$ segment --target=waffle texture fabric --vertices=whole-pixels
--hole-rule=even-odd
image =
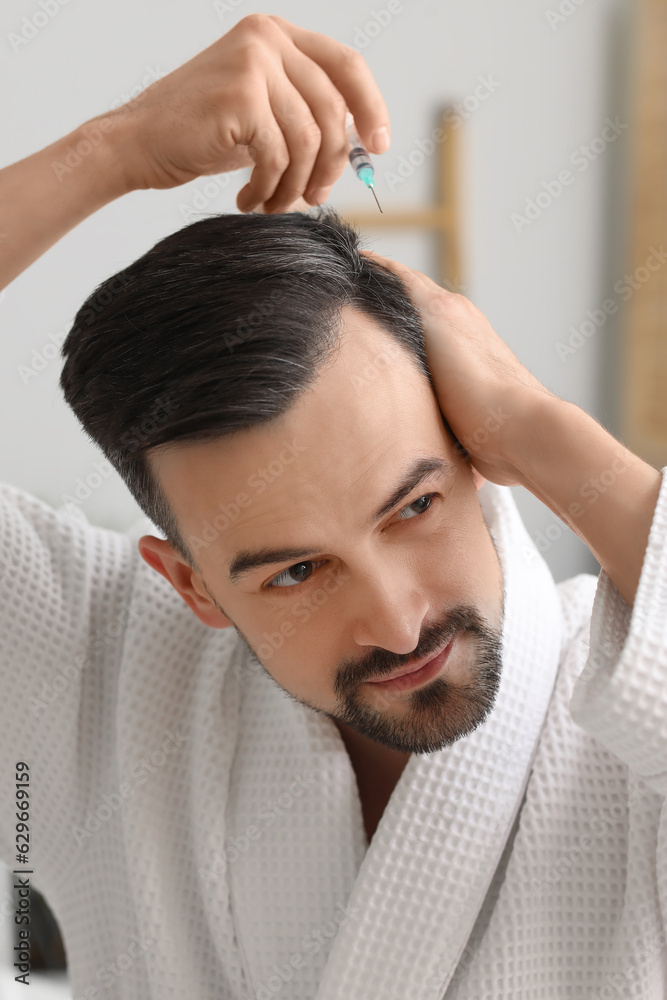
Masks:
[[[30,877],[52,906],[63,934],[75,1000],[283,1000],[603,1000],[620,997],[667,999],[667,490],[664,473],[634,606],[630,609],[605,573],[579,575],[557,586],[526,530],[509,489],[486,482],[478,495],[502,565],[505,596],[502,679],[495,706],[482,726],[443,751],[411,758],[368,845],[354,773],[335,723],[287,696],[257,662],[235,629],[213,630],[199,621],[166,580],[143,561],[131,536],[93,526],[12,486],[0,486],[0,857],[14,871],[16,862],[15,762],[25,761],[30,770]]]

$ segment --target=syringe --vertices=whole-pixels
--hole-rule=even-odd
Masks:
[[[351,113],[347,111],[346,120],[346,126],[347,134],[350,145],[349,159],[357,177],[365,183],[367,187],[371,189],[381,214],[382,212],[375,190],[374,179],[374,169],[369,155],[363,146],[354,126],[354,120]]]

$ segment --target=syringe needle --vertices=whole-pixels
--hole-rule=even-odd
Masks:
[[[376,195],[373,182],[374,172],[370,158],[361,141],[354,127],[354,121],[352,115],[348,112],[346,116],[346,124],[349,146],[349,160],[357,177],[371,189],[379,210],[383,212]]]

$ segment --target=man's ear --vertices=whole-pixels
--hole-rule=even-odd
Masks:
[[[234,625],[216,606],[205,589],[200,575],[188,565],[167,540],[144,534],[137,543],[140,554],[147,564],[165,577],[200,620],[212,628],[225,628]]]

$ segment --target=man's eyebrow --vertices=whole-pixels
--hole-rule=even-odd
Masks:
[[[423,482],[437,474],[442,478],[448,478],[454,475],[455,469],[451,463],[437,456],[425,456],[418,459],[404,471],[392,493],[371,518],[371,524],[375,524],[393,509]],[[295,561],[308,558],[322,552],[322,547],[312,547],[303,548],[286,547],[247,549],[238,552],[232,560],[229,569],[230,582],[237,583],[250,572],[264,566],[272,565],[290,560]]]

